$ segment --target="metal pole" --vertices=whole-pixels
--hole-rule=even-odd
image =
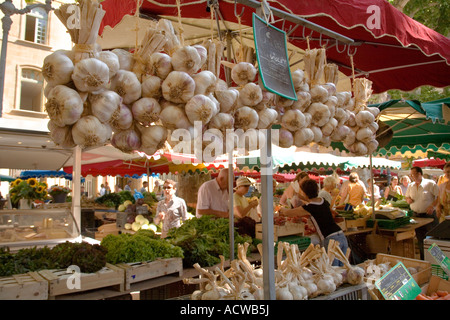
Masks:
[[[228,179],[229,201],[229,230],[230,252],[230,264],[231,266],[231,262],[234,258],[234,216],[233,193],[234,182],[233,159],[233,149],[231,149],[228,154],[228,160],[229,164],[228,165]]]
[[[372,218],[374,222],[375,220],[375,205],[374,188],[374,179],[373,170],[372,159],[372,155],[371,153],[369,157],[370,161],[370,166],[369,164],[370,171],[371,187],[371,192],[372,210]]]
[[[77,145],[73,150],[73,157],[74,159],[72,183],[73,190],[72,191],[72,211],[76,226],[78,226],[81,237],[81,232],[83,231],[81,227],[81,188],[80,190],[81,184],[81,155],[82,151],[81,147]]]
[[[269,300],[275,300],[276,296],[275,291],[275,271],[274,258],[274,236],[273,213],[273,176],[272,153],[272,145],[271,128],[266,131],[266,141],[262,146],[260,155],[261,169],[261,197],[262,221],[262,235],[263,255],[262,259],[263,269],[264,299]]]

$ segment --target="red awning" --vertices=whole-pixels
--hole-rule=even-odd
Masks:
[[[443,168],[446,163],[446,161],[445,160],[430,158],[426,159],[422,159],[413,161],[413,166],[423,167],[427,167],[443,169]]]
[[[280,0],[268,2],[270,6],[293,14],[352,39],[356,42],[350,47],[343,44],[337,44],[335,40],[281,19],[272,25],[289,32],[289,42],[303,49],[307,48],[306,36],[309,36],[310,48],[326,46],[328,62],[337,64],[341,72],[347,75],[352,75],[351,59],[352,54],[356,76],[364,76],[373,82],[372,89],[375,94],[391,89],[398,89],[409,91],[421,85],[431,85],[437,87],[450,86],[450,39],[408,17],[384,0],[318,0],[312,1]],[[106,0],[101,3],[106,12],[100,30],[100,35],[105,25],[113,27],[127,14],[134,14],[136,10],[136,0]],[[140,12],[152,16],[178,16],[176,0],[143,1]],[[182,18],[209,19],[211,14],[207,10],[207,0],[182,0],[181,5],[181,14]],[[233,2],[218,1],[220,11],[225,21],[236,22]],[[252,22],[252,13],[255,9],[238,4],[236,10],[239,14],[244,6],[242,24],[250,26]]]

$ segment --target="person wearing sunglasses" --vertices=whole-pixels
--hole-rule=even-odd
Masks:
[[[163,185],[163,189],[164,199],[160,200],[158,203],[154,220],[154,224],[159,224],[162,220],[161,238],[166,238],[168,231],[172,228],[177,228],[181,226],[182,222],[188,219],[187,207],[184,199],[176,196],[176,182],[168,178]]]

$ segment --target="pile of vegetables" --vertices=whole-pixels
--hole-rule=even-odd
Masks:
[[[65,242],[57,245],[52,248],[45,247],[41,248],[27,248],[21,249],[16,253],[10,253],[9,248],[0,248],[0,276],[7,276],[46,269],[63,269],[67,268],[71,265],[75,265],[79,267],[81,272],[88,273],[92,273],[98,271],[104,267],[106,263],[106,249],[98,245],[92,245],[86,242],[76,243]]]
[[[134,234],[122,233],[124,234],[114,235],[110,234],[103,238],[100,245],[107,250],[106,257],[106,261],[111,264],[136,262],[145,261],[153,261],[159,258],[163,259],[177,257],[183,258],[183,251],[180,247],[173,245],[164,239],[161,239],[155,235],[153,231],[149,230],[140,230]]]
[[[303,146],[314,143],[328,147],[332,141],[342,142],[352,155],[363,155],[372,153],[378,145],[375,136],[378,126],[376,119],[380,109],[367,107],[367,101],[371,94],[371,82],[363,78],[355,79],[353,92],[337,92],[338,70],[337,65],[326,63],[325,49],[305,50],[305,70],[297,69],[291,74],[298,101],[283,98],[266,90],[259,82],[254,50],[243,45],[235,61],[223,61],[225,44],[217,40],[207,40],[202,44],[186,45],[175,31],[170,21],[161,19],[148,29],[143,41],[132,53],[122,49],[103,51],[96,43],[99,26],[105,12],[97,0],[79,0],[77,4],[81,16],[80,29],[70,28],[71,16],[67,14],[69,4],[62,4],[55,13],[68,30],[75,45],[71,51],[59,50],[46,57],[42,69],[47,84],[45,88],[46,110],[50,119],[48,126],[51,137],[56,144],[68,148],[78,145],[83,148],[101,146],[109,142],[119,150],[130,153],[136,150],[152,155],[167,144],[179,150],[194,146],[194,123],[199,122],[201,126],[202,146],[203,151],[214,141],[214,148],[218,155],[226,152],[228,148],[244,148],[248,150],[259,148],[257,141],[261,134],[261,129],[271,128],[273,124],[280,124],[279,141],[273,142],[282,147]],[[225,132],[231,128],[239,138],[238,145],[226,145]],[[220,77],[221,65],[231,69],[232,88]],[[183,129],[184,134],[181,140],[179,129]]]
[[[363,280],[364,271],[360,268],[351,265],[335,243],[331,242],[327,254],[323,247],[311,245],[301,254],[297,245],[279,242],[277,256],[277,268],[275,273],[276,300],[303,300],[331,293],[344,283],[348,283],[353,285],[360,284]],[[219,299],[228,300],[264,300],[263,271],[263,266],[257,268],[249,262],[246,256],[249,244],[238,245],[238,259],[233,260],[229,269],[225,271],[223,267],[225,259],[222,255],[220,265],[209,271],[201,267],[197,262],[194,266],[200,273],[200,278],[184,278],[184,284],[199,284],[200,288],[192,293],[191,300],[215,300]],[[344,267],[331,267],[331,262],[335,256],[344,263]],[[262,255],[262,245],[258,243],[258,249]],[[282,261],[283,254],[287,257]]]
[[[229,220],[224,218],[217,219],[212,216],[203,216],[199,218],[195,217],[186,221],[178,228],[173,228],[169,230],[168,235],[166,239],[171,243],[182,248],[184,253],[183,265],[190,267],[196,263],[207,267],[212,266],[220,262],[219,256],[221,255],[228,259],[229,257]],[[252,243],[251,237],[246,235],[241,235],[235,231],[235,239],[234,237],[235,246],[247,242]]]
[[[428,295],[420,293],[415,299],[416,300],[450,300],[450,294],[448,291],[444,290],[438,290]]]

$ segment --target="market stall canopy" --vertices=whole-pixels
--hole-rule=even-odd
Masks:
[[[12,176],[0,174],[0,181],[11,182],[16,180],[16,178],[12,177]]]
[[[341,72],[348,76],[352,75],[352,60],[356,76],[364,76],[373,82],[372,89],[375,94],[391,89],[411,90],[422,85],[431,85],[437,87],[449,86],[450,62],[450,39],[421,24],[404,14],[384,0],[320,0],[312,1],[280,0],[268,2],[276,19],[271,24],[287,33],[289,43],[300,49],[315,48],[326,46],[328,62],[337,64]],[[171,0],[159,1],[143,0],[138,13],[142,17],[156,20],[162,17],[173,20],[176,28],[178,19],[178,3],[183,24],[183,34],[186,39],[197,39],[197,43],[210,37],[212,29],[216,38],[218,26],[224,31],[231,30],[235,37],[239,37],[237,15],[242,12],[241,21],[246,39],[252,36],[252,15],[256,7],[261,7],[261,3],[253,0],[239,0],[236,9],[234,1],[188,0],[183,1]],[[138,1],[130,0],[104,0],[102,5],[106,12],[100,30],[100,36],[106,26],[114,27],[121,22],[125,15],[135,15]],[[304,19],[328,30],[352,39],[354,43],[338,42],[324,32],[313,31],[311,25],[301,24],[291,17]],[[220,23],[212,23],[208,4],[214,5],[219,16]],[[186,29],[190,26],[196,26],[203,29],[203,34],[188,35]],[[128,36],[129,47],[135,47],[136,37]],[[128,29],[128,34],[139,25],[132,20]],[[300,63],[302,59],[294,58],[290,64]],[[119,45],[119,38],[115,37],[110,40]]]
[[[439,159],[447,161],[450,161],[450,151],[446,151],[444,150],[440,151],[440,149],[438,152],[430,151],[427,152],[428,157],[432,158]]]
[[[63,178],[68,180],[72,180],[72,174],[67,173],[61,170],[58,171],[54,170],[31,170],[27,171],[23,171],[21,172],[19,177],[22,179],[35,178]]]
[[[413,161],[413,166],[417,166],[422,168],[427,167],[432,168],[436,168],[443,169],[443,168],[447,161],[439,159],[428,158],[426,159],[422,159]]]
[[[370,162],[369,157],[346,157],[338,156],[328,153],[316,153],[300,151],[295,151],[296,147],[286,148],[281,148],[273,145],[272,157],[273,167],[274,171],[282,172],[286,171],[309,170],[313,168],[335,169],[340,168],[347,170],[359,167],[370,167]],[[261,165],[260,150],[251,151],[249,156],[245,156],[237,157],[236,162],[237,167],[241,170],[252,170],[259,169]],[[372,158],[372,167],[388,167],[398,169],[401,167],[401,162],[380,158]]]
[[[203,163],[197,160],[194,155],[175,153],[160,153],[158,152],[151,156],[148,156],[143,153],[136,152],[133,158],[126,160],[117,159],[109,161],[99,162],[82,163],[81,168],[81,175],[85,177],[86,175],[99,176],[116,176],[138,178],[145,174],[153,174],[191,172],[203,172],[216,171],[222,168],[228,167],[228,161],[220,158],[211,163]],[[68,173],[72,173],[74,167],[68,166],[62,169]]]

